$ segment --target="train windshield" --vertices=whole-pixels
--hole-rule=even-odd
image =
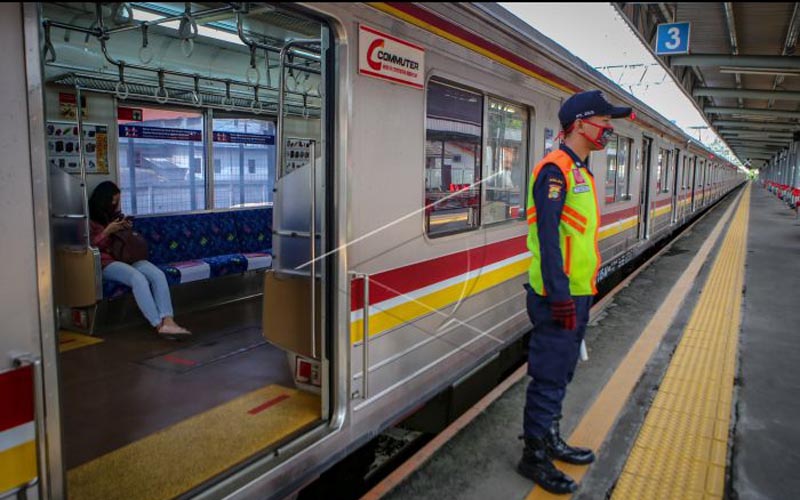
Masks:
[[[330,31],[324,21],[281,5],[210,3],[43,3],[40,13],[54,258],[54,287],[59,322],[63,455],[68,493],[75,498],[168,498],[217,487],[220,481],[257,462],[266,471],[279,450],[327,421],[329,407],[325,311],[327,306],[326,211],[330,203],[327,150]]]

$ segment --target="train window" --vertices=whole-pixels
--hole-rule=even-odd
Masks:
[[[606,150],[607,165],[606,178],[605,200],[606,204],[630,199],[629,189],[630,185],[629,173],[631,156],[631,150],[632,140],[625,137],[615,135],[609,140]]]
[[[609,141],[606,148],[607,167],[606,176],[605,201],[607,203],[613,203],[616,199],[617,164],[617,158],[618,136],[614,135]]]
[[[485,160],[486,170],[483,176],[486,198],[482,211],[482,219],[484,223],[498,222],[522,217],[525,211],[520,209],[526,201],[523,196],[527,154],[528,110],[524,107],[489,98],[488,125],[488,133]]]
[[[631,161],[632,139],[620,136],[618,143],[617,163],[616,200],[631,200],[630,189],[630,171]]]
[[[213,120],[213,152],[215,164],[214,187],[214,208],[226,208],[264,205],[272,202],[272,194],[275,177],[276,152],[275,143],[275,124],[273,120],[253,118],[219,118],[215,116]],[[220,170],[215,166],[220,160]]]
[[[671,163],[671,155],[673,153],[669,150],[659,149],[657,171],[656,192],[669,192],[669,179]]]
[[[688,165],[688,157],[684,155],[683,159],[681,177],[681,186],[682,190],[687,188]]]
[[[204,118],[202,113],[197,111],[171,110],[142,106],[141,111],[141,121],[119,120],[119,177],[122,194],[122,210],[126,213],[136,215],[201,210],[205,208],[205,157],[203,143]]]
[[[426,194],[426,227],[429,235],[441,235],[476,228],[479,224],[481,190],[478,182],[481,171],[481,161],[483,110],[483,98],[481,94],[460,88],[438,81],[433,80],[428,83],[427,96],[425,180]]]

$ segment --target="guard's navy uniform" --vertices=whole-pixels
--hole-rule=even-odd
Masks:
[[[528,355],[528,374],[533,378],[528,387],[524,415],[524,432],[526,437],[542,437],[561,416],[561,408],[567,385],[572,379],[579,355],[581,342],[584,338],[593,296],[572,296],[576,307],[577,329],[566,331],[553,321],[548,300],[562,301],[570,298],[569,280],[563,270],[563,264],[559,244],[559,223],[564,204],[565,194],[562,190],[557,197],[553,186],[565,186],[566,181],[560,169],[555,164],[547,164],[540,172],[533,187],[533,194],[536,207],[539,240],[543,250],[541,254],[543,279],[550,298],[537,295],[527,283],[527,311],[533,326]],[[577,166],[589,167],[565,145],[561,144],[560,149],[570,155]]]

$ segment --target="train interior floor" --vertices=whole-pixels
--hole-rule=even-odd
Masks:
[[[261,335],[261,300],[257,298],[175,318],[194,333],[190,338],[175,342],[158,337],[150,328],[134,327],[111,332],[97,338],[63,332],[61,339],[61,374],[65,456],[70,498],[172,498],[317,423],[321,415],[319,396],[296,390],[285,351],[268,344]]]
[[[580,362],[564,402],[562,432],[571,444],[594,447],[598,460],[588,468],[555,463],[582,483],[574,498],[792,498],[800,488],[797,473],[799,440],[794,424],[800,405],[797,395],[800,367],[796,362],[800,343],[791,335],[800,321],[800,309],[795,305],[800,267],[796,258],[800,240],[800,219],[779,200],[755,183],[724,198],[618,293],[591,321],[587,334],[589,361]],[[365,498],[413,499],[554,498],[515,471],[522,452],[522,414],[529,377],[524,376],[437,450],[411,459],[410,463],[423,462],[412,473],[404,472],[373,489]]]

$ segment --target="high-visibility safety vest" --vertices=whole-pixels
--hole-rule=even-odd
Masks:
[[[557,150],[548,154],[535,166],[530,183],[527,204],[527,217],[529,228],[527,246],[532,255],[529,271],[530,285],[536,293],[543,296],[547,295],[544,284],[535,204],[533,194],[533,189],[538,175],[545,165],[554,164],[558,167],[566,180],[564,204],[558,228],[564,271],[569,280],[569,287],[571,296],[582,296],[597,294],[596,279],[601,260],[598,244],[600,213],[594,179],[585,167],[578,167],[567,152],[561,150]]]

